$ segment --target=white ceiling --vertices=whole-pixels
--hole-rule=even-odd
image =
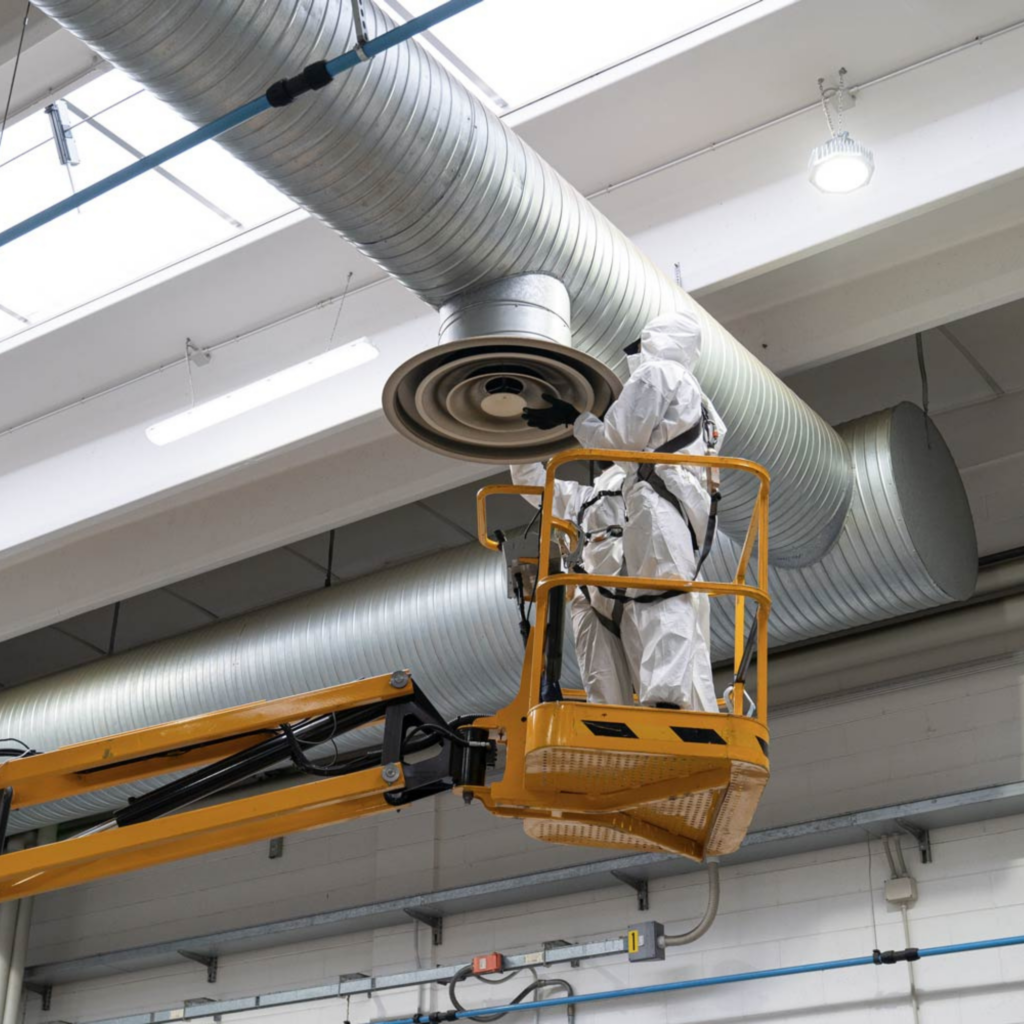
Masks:
[[[0,0],[0,67],[12,60],[17,52],[27,5],[23,0]],[[29,17],[24,39],[24,48],[31,48],[47,36],[59,30],[59,26],[32,6],[28,12]],[[0,83],[4,84],[4,98],[9,80],[9,75],[0,75]]]
[[[988,0],[983,4],[966,4],[959,0],[807,0],[773,5],[741,27],[659,51],[606,88],[597,80],[557,96],[558,107],[527,108],[509,118],[515,129],[585,195],[817,101],[817,78],[833,76],[841,65],[849,69],[848,85],[864,82],[1024,18],[1024,10],[1018,0]],[[819,143],[829,137],[825,118],[819,111],[808,120]],[[870,122],[868,97],[849,117],[851,128]],[[700,210],[709,202],[706,192],[678,196],[676,201]],[[794,149],[792,158],[802,172],[807,149]],[[616,207],[615,221],[631,234],[640,224],[619,222]]]

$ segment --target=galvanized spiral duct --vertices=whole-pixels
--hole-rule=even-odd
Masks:
[[[790,643],[880,621],[971,596],[977,575],[977,552],[972,516],[953,458],[933,422],[917,407],[904,402],[897,407],[852,421],[838,428],[852,455],[855,485],[853,502],[837,543],[814,565],[798,569],[770,567],[768,587],[773,603],[768,636],[773,644]],[[707,579],[732,579],[739,553],[738,546],[725,537],[718,540],[705,568]],[[729,602],[715,602],[712,620],[713,647],[719,657],[732,650],[732,610]],[[752,566],[747,582],[757,583],[756,565]]]
[[[706,342],[697,375],[730,426],[726,452],[764,463],[778,484],[772,512],[773,560],[780,564],[806,565],[820,557],[836,538],[852,494],[848,458],[837,434],[653,264],[608,220],[418,45],[410,43],[386,52],[288,107],[269,111],[219,138],[222,144],[436,308],[471,287],[528,271],[561,279],[570,294],[573,346],[622,371],[622,350],[656,314],[685,306],[700,315]],[[44,0],[39,6],[117,66],[125,70],[193,122],[204,123],[261,93],[275,80],[294,74],[311,62],[347,51],[356,43],[349,0],[179,0],[172,4],[141,0]],[[743,530],[754,495],[751,481],[735,479],[721,513],[722,529],[734,537]],[[392,26],[386,16],[366,2],[368,32],[371,37]]]

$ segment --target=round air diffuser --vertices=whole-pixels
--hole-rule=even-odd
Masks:
[[[425,448],[459,459],[489,463],[517,463],[541,460],[575,443],[571,426],[543,431],[528,427],[521,417],[524,407],[544,407],[543,393],[550,394],[601,417],[622,388],[619,378],[602,363],[567,346],[533,338],[489,336],[456,341],[425,351],[406,362],[391,375],[384,389],[383,406],[388,420],[400,433]]]

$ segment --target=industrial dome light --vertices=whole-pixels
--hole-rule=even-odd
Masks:
[[[826,87],[824,78],[818,80],[822,107],[832,138],[812,150],[808,164],[809,180],[822,192],[832,194],[850,193],[866,185],[872,178],[874,171],[874,159],[871,150],[852,138],[843,127],[844,105],[851,108],[856,102],[854,94],[845,87],[846,68],[840,68],[838,72],[838,85]],[[836,109],[834,119],[831,105]]]
[[[874,171],[874,161],[872,152],[844,131],[835,135],[825,143],[812,149],[809,163],[809,180],[821,191],[827,193],[849,193],[862,187],[870,181]]]

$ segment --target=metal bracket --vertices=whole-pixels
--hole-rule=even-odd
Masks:
[[[404,913],[414,920],[424,924],[431,928],[432,934],[432,943],[435,947],[441,945],[443,941],[443,919],[440,915],[432,914],[419,910],[405,908]]]
[[[49,1011],[51,1008],[52,992],[52,985],[48,984],[34,983],[30,981],[25,981],[22,986],[27,990],[41,997],[43,1011]]]
[[[212,354],[209,350],[196,345],[190,338],[186,338],[186,355],[189,362],[196,366],[203,366],[208,364],[213,358]]]
[[[216,983],[218,974],[218,957],[185,950],[177,950],[178,954],[185,958],[203,965],[207,968],[207,981],[211,984]]]
[[[895,819],[894,823],[901,831],[912,836],[917,842],[922,864],[932,864],[932,853],[929,830],[921,828],[903,819]]]
[[[370,61],[370,56],[365,53],[364,46],[369,40],[366,28],[366,15],[363,0],[351,0],[353,20],[357,43],[354,49],[361,62]]]
[[[543,941],[543,948],[546,954],[550,950],[572,946],[573,944],[566,940],[562,939]],[[580,966],[580,959],[573,959],[569,961],[571,967],[575,968]]]
[[[269,843],[268,854],[269,859],[278,859],[284,856],[284,850],[285,840],[283,836],[272,838]]]
[[[649,910],[649,890],[648,881],[620,870],[611,870],[611,874],[614,878],[636,891],[638,910],[642,912]]]

